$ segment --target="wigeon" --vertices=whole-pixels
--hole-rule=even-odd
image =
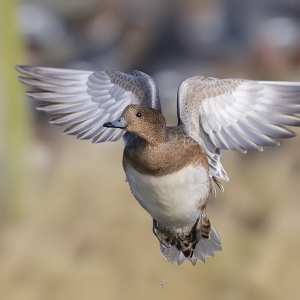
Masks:
[[[51,124],[66,125],[65,134],[76,135],[78,139],[91,139],[93,143],[116,141],[123,137],[125,145],[123,157],[123,166],[132,194],[153,219],[153,232],[159,241],[161,252],[168,262],[181,264],[186,259],[195,266],[197,260],[204,262],[206,257],[222,250],[220,237],[206,214],[206,208],[210,195],[216,196],[215,184],[223,192],[223,187],[219,180],[229,180],[220,160],[223,150],[232,150],[245,153],[249,150],[263,151],[263,146],[279,146],[279,139],[295,137],[295,133],[284,126],[300,126],[300,118],[294,114],[300,113],[300,82],[278,82],[235,79],[219,79],[202,76],[190,77],[179,85],[177,102],[178,126],[168,127],[162,114],[157,83],[148,75],[137,70],[129,73],[99,71],[95,72],[24,66],[17,66],[16,69],[27,77],[19,77],[21,82],[37,90],[26,94],[30,97],[44,103],[36,109],[50,113],[59,115],[50,120]]]

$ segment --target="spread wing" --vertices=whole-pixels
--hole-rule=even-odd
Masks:
[[[209,158],[210,168],[210,175],[213,179],[217,178],[228,180],[228,177],[220,162],[222,149],[234,150],[245,154],[248,150],[254,150],[263,151],[263,146],[279,146],[279,139],[293,137],[297,134],[284,126],[300,126],[300,118],[296,114],[300,114],[300,82],[279,82],[257,81],[234,79],[226,79],[222,80],[200,76],[186,79],[180,86],[178,92],[178,114],[179,122],[184,123],[187,133],[203,147]]]
[[[157,85],[151,77],[139,71],[135,71],[128,73],[113,71],[112,72],[100,71],[95,72],[25,66],[16,66],[16,69],[26,77],[18,77],[21,82],[34,88],[37,91],[27,92],[28,97],[41,101],[42,105],[37,107],[38,110],[58,115],[49,121],[51,124],[68,126],[64,131],[65,134],[76,135],[78,139],[92,139],[93,143],[119,140],[126,132],[120,129],[106,128],[101,125],[109,120],[118,118],[128,104],[138,104],[148,106],[161,111]]]

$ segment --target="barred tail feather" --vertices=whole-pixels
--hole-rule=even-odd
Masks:
[[[196,245],[193,255],[189,258],[184,256],[184,254],[174,246],[170,246],[170,248],[166,247],[165,245],[160,242],[160,248],[162,256],[164,256],[167,261],[171,263],[176,263],[177,262],[179,266],[187,259],[192,265],[196,265],[197,260],[201,261],[205,264],[206,257],[214,257],[215,253],[222,251],[221,239],[216,230],[214,226],[212,226],[210,234],[210,238],[208,239],[201,238],[199,242]]]

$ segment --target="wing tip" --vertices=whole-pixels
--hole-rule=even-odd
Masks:
[[[14,69],[19,72],[22,73],[22,71],[25,66],[20,65],[16,64],[14,64]]]
[[[15,64],[14,66],[15,70],[24,75],[28,76],[32,76],[32,74],[29,74],[35,71],[33,70],[39,67],[37,67],[25,65],[21,65]]]
[[[36,95],[35,96],[36,92],[31,92],[27,91],[26,93],[25,91],[25,95],[30,98],[33,99],[37,100],[41,100],[36,98],[38,97]]]
[[[19,76],[17,77],[18,81],[20,81],[22,83],[26,85],[31,85],[27,82],[28,78],[28,77]],[[24,74],[23,72],[22,74]]]
[[[298,134],[292,130],[289,131],[291,131],[290,134],[289,138],[293,138],[298,136]],[[298,124],[298,126],[299,126],[299,125]],[[280,143],[279,142],[279,144],[280,144]]]

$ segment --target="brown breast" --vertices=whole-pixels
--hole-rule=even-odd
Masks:
[[[175,172],[190,164],[198,165],[201,164],[208,171],[209,166],[206,154],[198,143],[188,136],[184,131],[177,127],[172,127],[167,129],[167,134],[168,136],[167,141],[154,146],[149,145],[141,137],[136,137],[125,146],[123,157],[123,165],[125,172],[128,165],[130,165],[141,173],[155,176],[159,176],[174,172]]]

